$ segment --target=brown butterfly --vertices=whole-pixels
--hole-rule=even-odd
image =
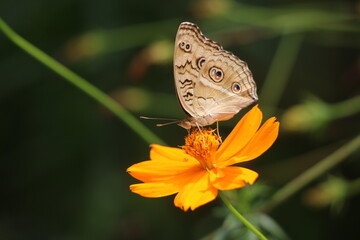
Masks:
[[[210,125],[216,122],[230,119],[242,109],[258,100],[256,89],[256,85],[251,73],[246,63],[231,53],[223,49],[221,45],[211,40],[204,36],[197,25],[189,22],[182,22],[179,27],[176,36],[174,54],[174,76],[177,96],[181,106],[188,116],[177,124],[186,129],[197,126],[203,126]]]

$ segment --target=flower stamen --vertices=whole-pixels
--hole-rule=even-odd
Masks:
[[[190,132],[185,139],[185,145],[181,147],[184,149],[186,153],[192,156],[197,159],[202,167],[207,170],[212,170],[215,166],[215,154],[220,144],[218,135],[214,133],[215,131],[209,128],[202,131],[194,127]]]

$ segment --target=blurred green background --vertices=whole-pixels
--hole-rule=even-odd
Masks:
[[[359,134],[360,49],[359,1],[228,1],[204,0],[192,1],[154,0],[117,1],[113,0],[89,1],[1,0],[0,5],[0,16],[18,33],[75,72],[113,97],[136,116],[183,118],[184,114],[177,103],[173,82],[172,61],[173,43],[178,25],[183,21],[190,21],[199,25],[205,35],[218,42],[248,63],[258,86],[260,108],[265,112],[265,117],[278,116],[282,127],[279,139],[267,153],[246,165],[260,173],[260,178],[254,186],[239,190],[240,201],[246,201],[250,213],[256,201],[267,202],[277,190]],[[146,199],[130,192],[129,185],[138,182],[126,173],[126,168],[135,163],[148,159],[149,146],[121,121],[95,101],[21,50],[0,33],[0,177],[0,239],[54,239],[58,240],[93,239],[238,239],[236,233],[229,234],[216,230],[223,226],[224,212],[219,201],[215,201],[193,212],[183,212],[173,206],[173,196],[156,199]],[[331,170],[326,171],[287,200],[267,212],[269,219],[278,225],[287,236],[282,239],[343,239],[360,235],[359,179],[360,175],[359,152],[352,152]],[[155,127],[156,121],[142,120],[151,130],[171,146],[182,145],[186,131],[177,126]],[[220,124],[222,135],[226,135],[248,108],[229,121]],[[246,197],[247,192],[257,193],[256,197]]]

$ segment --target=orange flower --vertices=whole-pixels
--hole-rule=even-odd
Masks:
[[[143,182],[129,186],[131,191],[145,197],[156,198],[176,194],[174,205],[186,211],[189,209],[193,210],[217,198],[218,190],[229,190],[243,187],[247,184],[253,184],[258,177],[258,173],[243,167],[231,166],[235,164],[251,160],[256,158],[266,151],[274,142],[278,136],[279,122],[275,121],[275,117],[268,119],[259,129],[262,119],[262,113],[256,104],[241,120],[221,145],[219,138],[212,129],[192,130],[185,139],[185,145],[180,148],[176,148],[157,145],[151,145],[150,160],[138,163],[131,166],[127,170],[131,176]]]

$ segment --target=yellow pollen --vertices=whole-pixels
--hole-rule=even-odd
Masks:
[[[190,132],[185,138],[185,145],[181,147],[184,149],[186,153],[196,158],[204,169],[209,170],[215,167],[215,154],[220,144],[219,137],[214,133],[215,131],[210,128],[208,129],[201,129],[193,128]]]

